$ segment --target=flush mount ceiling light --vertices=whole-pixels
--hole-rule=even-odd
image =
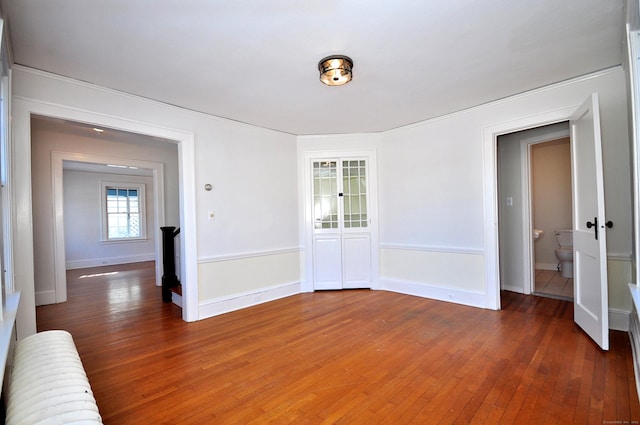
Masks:
[[[342,55],[332,55],[334,56],[329,56],[321,60],[318,65],[318,68],[320,72],[320,81],[329,86],[336,86],[345,84],[352,80],[352,75],[353,61],[349,57]]]

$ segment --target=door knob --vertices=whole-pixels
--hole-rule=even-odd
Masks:
[[[597,217],[594,217],[594,221],[593,222],[587,221],[586,223],[586,227],[589,229],[594,228],[595,238],[597,241],[598,237],[598,221]]]
[[[613,226],[613,222],[610,220],[606,222],[605,225],[608,228],[612,228]]]

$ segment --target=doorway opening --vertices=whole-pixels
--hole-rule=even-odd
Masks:
[[[542,232],[535,231],[532,253],[532,262],[534,270],[531,292],[536,295],[558,298],[573,301],[573,295],[572,206],[571,169],[571,153],[570,140],[567,134],[564,138],[529,145],[529,151],[531,212],[533,228]]]
[[[572,249],[570,243],[572,224],[571,152],[569,132],[569,123],[566,121],[497,136],[498,157],[499,253],[501,289],[527,294],[532,294],[569,300],[573,299],[573,269],[572,256],[563,255],[563,251]],[[560,250],[559,240],[564,243]],[[566,259],[563,263],[559,255]]]
[[[162,274],[162,252],[160,226],[167,224],[179,225],[180,221],[178,179],[178,151],[177,142],[60,119],[33,115],[31,119],[32,163],[32,190],[34,194],[33,220],[34,226],[34,258],[37,263],[52,266],[36,268],[35,279],[36,305],[67,302],[66,271],[81,268],[149,261],[154,261],[156,285],[160,285]],[[137,219],[133,225],[137,226],[137,237],[125,238],[110,237],[105,226],[108,210],[107,187],[130,187],[136,184]],[[53,220],[49,219],[46,212],[54,210]],[[131,211],[127,211],[127,220],[131,219]]]
[[[573,209],[572,250],[575,260],[573,264],[574,278],[574,320],[604,351],[609,347],[608,328],[608,285],[606,229],[614,225],[605,216],[603,165],[598,93],[592,93],[580,106],[551,112],[485,128],[484,132],[485,198],[485,216],[487,299],[487,308],[500,309],[501,284],[500,279],[500,251],[505,249],[499,241],[499,219],[498,146],[497,139],[502,135],[550,123],[557,123],[569,120],[570,126],[572,173],[572,201]],[[523,227],[522,240],[533,240],[532,227]],[[520,245],[530,249],[528,255],[520,255],[521,264],[531,259],[531,243]]]

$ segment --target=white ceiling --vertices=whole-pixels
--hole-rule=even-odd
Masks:
[[[129,167],[127,166],[116,164],[105,164],[89,162],[73,161],[63,161],[63,170],[68,171],[74,171],[95,173],[102,174],[132,175],[137,176],[145,176],[149,177],[153,176],[153,170]]]
[[[31,130],[59,133],[80,138],[86,143],[98,142],[103,141],[113,143],[132,143],[154,147],[160,142],[173,145],[177,143],[168,140],[104,127],[96,127],[92,125],[55,118],[32,115],[31,120]],[[106,164],[87,161],[73,161],[67,160],[63,161],[63,170],[88,172],[104,174],[110,174],[144,176],[153,176],[153,170],[137,167],[133,167],[120,163],[118,159],[114,158],[112,163]]]
[[[0,6],[8,19],[15,63],[210,114],[294,134],[354,133],[382,131],[431,118],[620,64],[624,29],[624,0],[333,0],[296,2],[289,0],[115,0],[88,1],[70,0],[0,0]],[[317,64],[321,58],[333,53],[350,55],[354,62],[354,79],[346,86],[328,87],[319,82]]]

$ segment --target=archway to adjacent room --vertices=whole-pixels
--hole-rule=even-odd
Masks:
[[[14,207],[17,213],[16,220],[16,232],[21,235],[14,245],[15,268],[22,283],[19,288],[22,293],[20,318],[22,325],[18,337],[23,337],[35,332],[35,289],[32,274],[35,267],[33,253],[33,231],[31,225],[31,151],[30,147],[31,133],[31,116],[36,115],[77,122],[169,140],[175,141],[178,147],[180,208],[181,247],[181,280],[183,284],[182,307],[183,320],[194,321],[198,319],[198,297],[195,218],[195,178],[192,165],[195,161],[194,134],[113,116],[109,116],[28,99],[15,98],[13,108],[13,139],[22,143],[13,143],[13,154],[15,163],[26,164],[23,168],[14,171],[15,187],[14,198]]]

